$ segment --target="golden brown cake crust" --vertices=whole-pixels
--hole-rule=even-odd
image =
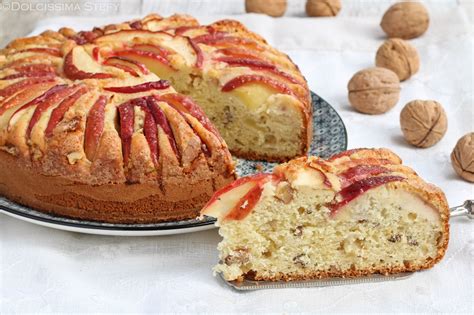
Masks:
[[[40,174],[8,154],[0,151],[0,171],[2,175],[0,183],[0,194],[16,202],[45,212],[67,217],[86,220],[116,223],[149,223],[196,218],[202,205],[206,202],[217,188],[234,181],[234,175],[229,173],[216,174],[215,177],[208,177],[196,182],[177,179],[169,182],[164,191],[159,187],[159,183],[128,183],[95,185],[82,184],[57,176],[46,176]]]

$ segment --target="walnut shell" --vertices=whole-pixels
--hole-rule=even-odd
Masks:
[[[341,0],[307,0],[306,5],[306,12],[308,16],[316,17],[320,17],[335,16],[338,14],[341,9]]]
[[[278,17],[283,16],[286,10],[287,6],[287,0],[245,0],[245,8],[247,13],[256,13],[265,14],[274,17]]]
[[[386,11],[381,21],[380,25],[388,37],[394,38],[393,37],[405,39],[410,39],[418,37],[425,33],[429,25],[429,15],[427,10],[423,4],[416,2],[401,2],[393,5]]]
[[[391,70],[396,73],[401,81],[403,81],[409,78],[419,70],[420,62],[418,53],[415,47],[406,41],[396,38],[386,40],[379,48],[376,54],[376,67],[383,67]]]
[[[400,91],[400,84],[397,75],[388,69],[377,67],[362,70],[356,73],[351,79],[348,84],[349,98],[350,103],[354,108],[360,112],[368,114],[380,114],[386,112],[396,105],[399,99]]]
[[[459,139],[456,145],[451,154],[451,159],[453,167],[457,174],[464,179],[470,182],[474,182],[474,132],[470,132]]]
[[[415,100],[406,104],[402,110],[400,116],[400,123],[403,134],[407,142],[417,147],[425,148],[430,147],[440,141],[446,132],[447,128],[447,119],[446,114],[441,104],[435,101],[429,100]]]

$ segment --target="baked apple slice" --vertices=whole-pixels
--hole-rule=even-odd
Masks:
[[[272,74],[284,79],[292,83],[297,84],[301,83],[301,82],[289,74],[278,69],[275,65],[265,61],[249,58],[222,57],[219,57],[214,60],[226,63],[231,66],[239,66],[248,67],[252,69],[261,70],[269,72]]]
[[[62,86],[58,86],[56,90],[51,93],[51,96],[37,103],[35,110],[29,122],[26,134],[29,138],[33,128],[38,122],[42,116],[44,112],[45,112],[51,107],[55,105],[77,91],[79,88],[76,86],[68,86],[63,88]],[[27,109],[26,105],[20,109]],[[32,106],[31,104],[28,106]]]
[[[60,49],[56,48],[38,47],[31,47],[33,48],[28,48],[23,50],[19,50],[18,53],[27,52],[31,52],[45,54],[56,57],[62,57],[62,53]]]
[[[82,46],[75,47],[65,56],[63,70],[65,74],[68,78],[73,80],[88,79],[103,79],[112,78],[114,75],[107,73],[101,73],[102,69],[98,63],[92,58],[87,53]]]
[[[105,110],[107,103],[108,99],[105,95],[101,95],[96,101],[91,108],[87,116],[84,139],[84,148],[86,156],[90,161],[93,161],[97,151],[104,128],[105,120]]]
[[[134,119],[135,121],[134,107],[131,101],[121,104],[118,108],[119,117],[120,125],[120,136],[122,143],[122,150],[124,165],[127,169],[129,161],[131,149],[131,141],[134,131]]]
[[[254,83],[263,85],[283,94],[293,95],[293,91],[286,85],[278,81],[272,79],[268,77],[260,75],[241,75],[230,80],[220,89],[224,92],[229,92],[242,86]]]
[[[384,176],[368,177],[363,179],[355,182],[339,191],[338,195],[335,196],[335,201],[331,202],[328,206],[331,210],[331,215],[335,216],[338,210],[356,198],[360,196],[369,190],[388,183],[396,181],[402,181],[406,179],[400,176],[392,175],[388,175]]]
[[[6,99],[26,88],[30,88],[32,85],[41,83],[52,82],[56,81],[55,77],[51,77],[47,76],[48,77],[29,78],[16,82],[0,90],[0,96],[4,99]]]
[[[181,94],[175,93],[168,93],[170,94],[156,95],[152,97],[159,101],[163,101],[167,103],[176,109],[182,114],[186,113],[192,116],[198,120],[204,127],[215,135],[218,139],[222,139],[219,133],[215,128],[211,122],[207,117],[202,109],[190,98]]]
[[[30,65],[20,66],[12,68],[17,72],[4,77],[0,78],[0,80],[10,80],[19,78],[34,77],[44,77],[53,76],[53,77],[57,75],[55,67],[51,65],[45,64],[34,64]]]
[[[149,74],[149,70],[142,64],[134,60],[128,58],[116,56],[113,56],[104,61],[103,65],[112,66],[118,68],[129,73],[135,77],[139,77],[141,72],[142,75],[143,74]]]
[[[171,147],[177,157],[178,151],[176,141],[173,134],[172,130],[167,118],[163,111],[158,104],[159,101],[154,97],[152,96],[147,98],[147,105],[149,110],[153,117],[155,122],[163,131],[167,137]]]
[[[204,215],[222,219],[223,220],[240,220],[246,217],[251,211],[260,198],[263,189],[263,185],[267,182],[278,179],[274,175],[268,174],[257,174],[257,175],[241,178],[232,183],[215,193],[211,199],[203,208],[200,214]]]
[[[159,32],[154,32],[146,30],[137,30],[133,29],[131,30],[122,30],[100,36],[93,41],[97,44],[114,43],[130,43],[134,41],[134,39],[140,39],[140,41],[155,40],[155,41],[164,40],[169,40],[173,39],[173,35],[165,32],[157,31]]]
[[[121,93],[130,94],[144,92],[154,90],[161,90],[166,89],[170,87],[170,85],[169,81],[165,80],[158,80],[160,81],[155,81],[147,82],[132,86],[127,86],[109,87],[105,87],[104,90],[117,93]]]
[[[64,93],[70,92],[66,84],[61,85],[56,85],[40,95],[36,97],[22,106],[16,110],[10,118],[8,125],[10,125],[10,122],[15,121],[17,114],[31,107],[36,106],[40,106],[43,104],[49,106],[56,101],[58,101],[57,96],[63,96]],[[27,129],[27,137],[29,137],[33,125]],[[36,123],[36,117],[34,121],[33,119],[33,124]],[[31,124],[31,119],[30,122]]]
[[[45,131],[45,136],[49,138],[53,135],[54,128],[63,120],[65,114],[76,102],[80,97],[87,93],[88,89],[84,86],[80,86],[77,91],[63,100],[59,105],[54,108],[52,112]]]
[[[125,50],[121,51],[117,51],[113,54],[116,56],[123,57],[128,59],[133,60],[144,65],[150,71],[154,73],[160,77],[169,77],[171,73],[175,71],[175,70],[171,65],[167,58],[161,55],[151,51],[146,51],[132,48]]]

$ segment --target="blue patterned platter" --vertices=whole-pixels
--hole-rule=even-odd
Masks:
[[[213,228],[214,219],[208,218],[201,220],[189,220],[150,224],[116,224],[96,222],[73,219],[46,214],[15,203],[0,197],[0,212],[25,221],[57,229],[91,234],[106,235],[135,236],[145,236],[179,234],[199,231]],[[311,93],[313,110],[313,139],[309,154],[326,158],[347,149],[347,133],[343,121],[335,110],[325,101],[314,93]],[[271,172],[276,164],[262,161],[256,161],[237,159],[237,172],[240,177],[257,173],[257,168],[264,172]]]

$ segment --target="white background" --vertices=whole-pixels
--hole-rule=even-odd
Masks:
[[[236,293],[212,276],[211,268],[217,261],[216,245],[220,240],[216,230],[176,236],[137,238],[91,236],[52,230],[0,216],[0,309],[1,313],[24,312],[273,312],[283,313],[298,312],[449,312],[474,313],[474,223],[462,218],[452,220],[450,244],[445,259],[429,271],[421,272],[404,281],[313,289],[291,289]],[[374,64],[375,52],[384,39],[379,25],[381,16],[389,4],[371,1],[343,2],[343,10],[338,18],[305,18],[301,0],[290,5],[289,16],[277,19],[252,14],[218,15],[217,12],[240,13],[244,5],[239,1],[220,2],[222,11],[205,0],[204,7],[198,1],[178,1],[176,9],[169,1],[160,2],[142,1],[142,14],[158,8],[162,14],[186,11],[195,14],[203,24],[227,17],[238,19],[251,29],[262,35],[273,45],[289,54],[306,77],[312,90],[325,99],[338,110],[348,129],[349,147],[389,147],[397,153],[425,179],[440,186],[445,192],[451,205],[457,205],[468,198],[474,199],[474,186],[458,178],[451,167],[449,155],[459,137],[474,130],[473,69],[473,52],[474,40],[466,6],[459,6],[456,1],[431,1],[428,6],[431,14],[431,27],[424,36],[411,41],[421,55],[421,71],[402,85],[401,100],[388,114],[376,116],[363,115],[351,110],[347,100],[347,82],[356,71]],[[429,149],[415,149],[404,142],[398,123],[399,113],[404,104],[412,99],[434,99],[443,104],[448,116],[448,132],[440,143]],[[80,29],[130,18],[115,16],[111,18],[57,18],[40,21],[35,32],[66,25]],[[205,14],[208,7],[213,7],[212,16]]]

